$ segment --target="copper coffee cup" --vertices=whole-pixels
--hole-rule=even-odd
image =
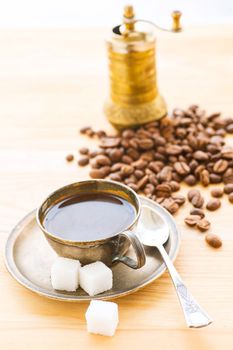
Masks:
[[[145,265],[146,258],[143,246],[134,232],[136,226],[140,216],[141,207],[139,198],[135,192],[127,186],[113,181],[105,180],[86,180],[68,185],[57,190],[48,196],[37,210],[37,223],[51,246],[56,252],[60,256],[77,259],[83,264],[87,264],[96,261],[101,261],[110,266],[117,262],[121,262],[134,269],[138,269]],[[86,193],[115,195],[129,202],[135,209],[135,216],[130,224],[121,231],[105,239],[98,239],[90,241],[68,240],[62,238],[52,233],[47,231],[44,225],[44,221],[46,214],[52,207],[60,202],[73,196]],[[126,254],[131,244],[136,256],[136,260],[129,258]]]

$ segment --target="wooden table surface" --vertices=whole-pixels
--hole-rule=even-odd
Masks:
[[[0,160],[1,174],[0,207],[1,211],[0,232],[0,349],[136,349],[140,348],[149,349],[209,350],[218,349],[233,349],[233,207],[224,198],[221,209],[207,215],[212,223],[212,232],[219,234],[223,240],[223,247],[216,251],[205,244],[204,235],[184,226],[183,219],[190,209],[188,204],[174,217],[183,239],[175,265],[195,297],[214,319],[214,324],[204,329],[187,329],[175,292],[168,274],[136,293],[117,300],[119,306],[120,322],[116,335],[110,338],[87,334],[84,316],[88,304],[58,302],[40,297],[18,284],[8,273],[3,263],[4,247],[9,232],[20,219],[38,205],[49,192],[65,184],[87,178],[89,169],[78,169],[75,163],[67,164],[64,158],[67,153],[74,152],[81,146],[89,145],[95,149],[95,142],[80,136],[77,129],[89,123],[96,128],[111,129],[102,112],[103,102],[108,93],[107,64],[104,39],[108,32],[103,30],[0,30],[0,116],[1,120],[0,135]],[[209,111],[222,111],[224,116],[233,114],[232,96],[233,90],[233,25],[208,27],[188,28],[181,34],[158,33],[158,65],[160,90],[167,100],[169,109],[177,106],[184,107],[197,102]],[[209,189],[204,189],[204,197],[209,198]]]

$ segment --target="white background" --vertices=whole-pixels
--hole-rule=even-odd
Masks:
[[[121,21],[122,10],[123,6],[129,2],[135,6],[137,17],[149,19],[157,22],[161,25],[170,25],[170,11],[180,9],[183,13],[183,24],[200,24],[223,23],[233,23],[233,0],[158,0],[133,0],[129,1],[121,0],[4,0],[0,0],[0,27],[100,27],[113,26]]]

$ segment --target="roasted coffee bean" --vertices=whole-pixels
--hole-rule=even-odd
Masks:
[[[121,139],[118,137],[105,137],[100,140],[100,147],[103,148],[114,148],[119,146],[121,142]]]
[[[188,174],[189,174],[190,170],[190,167],[184,162],[177,162],[175,163],[174,164],[174,168],[177,173],[182,176],[184,176]]]
[[[233,123],[230,124],[226,126],[226,131],[231,134],[233,133]]]
[[[111,172],[116,172],[120,171],[124,164],[125,163],[116,163],[112,165],[111,168]]]
[[[133,163],[134,168],[137,169],[141,170],[146,168],[146,167],[148,163],[144,160],[142,159],[140,159],[134,162]]]
[[[106,165],[111,165],[111,161],[110,160],[107,156],[103,155],[97,155],[95,158],[96,163],[99,165],[105,166]]]
[[[225,117],[227,118],[224,118],[224,121],[226,126],[233,123],[233,118],[229,117]]]
[[[211,191],[212,198],[213,197],[218,198],[222,197],[224,192],[222,188],[218,187],[219,188],[213,188]]]
[[[213,121],[212,126],[216,131],[217,131],[217,130],[225,127],[225,121],[221,118],[217,118]]]
[[[201,165],[197,165],[199,166],[195,169],[194,174],[197,179],[200,179],[200,173],[207,168],[202,164]]]
[[[189,164],[189,165],[191,172],[194,172],[198,165],[198,162],[197,161],[193,159]]]
[[[143,153],[142,154],[140,157],[140,159],[144,160],[148,162],[150,162],[154,160],[154,152],[152,151],[148,151]]]
[[[202,209],[194,208],[190,210],[190,215],[197,215],[201,217],[199,218],[204,218],[205,216],[205,214],[203,210]]]
[[[203,232],[208,230],[210,227],[210,222],[207,220],[203,218],[204,219],[199,220],[196,225],[199,230]]]
[[[229,199],[230,203],[233,203],[233,192],[231,192],[228,196],[228,201]]]
[[[213,128],[209,127],[207,128],[205,129],[207,130],[205,130],[208,135],[208,136],[212,136],[215,135],[215,131],[216,132]]]
[[[136,169],[134,172],[135,177],[138,179],[140,179],[144,176],[144,172],[142,170]]]
[[[204,204],[204,200],[202,196],[199,194],[197,194],[193,196],[191,200],[192,205],[196,208],[202,208]]]
[[[170,197],[171,193],[171,187],[167,184],[160,184],[156,186],[156,196],[158,197],[162,197],[166,198]]]
[[[233,183],[231,184],[230,182],[228,185],[227,183],[224,187],[224,193],[229,194],[233,192]]]
[[[157,176],[159,181],[163,182],[165,182],[163,181],[168,182],[172,180],[172,167],[168,166],[165,166],[158,174]]]
[[[172,192],[176,192],[180,190],[180,184],[177,182],[173,180],[174,181],[170,181],[169,184],[171,188]]]
[[[184,204],[186,200],[184,196],[183,195],[175,194],[177,195],[172,195],[172,199],[180,206]]]
[[[127,139],[121,139],[120,144],[124,149],[128,149],[130,146],[129,140]]]
[[[188,109],[193,112],[195,113],[198,109],[200,107],[196,104],[192,104],[194,105],[190,105]]]
[[[190,174],[191,175],[187,175],[184,179],[184,181],[187,185],[191,186],[194,186],[197,182],[196,178],[195,176]]]
[[[97,155],[102,154],[104,153],[100,150],[94,150],[89,152],[89,157],[91,158],[95,158]]]
[[[149,139],[141,139],[139,145],[140,149],[144,150],[148,150],[152,148],[153,148],[154,144],[153,140],[152,140],[148,138]]]
[[[87,134],[85,133],[89,130],[91,130],[93,129],[89,126],[85,126],[81,128],[80,131],[81,134]]]
[[[121,149],[115,148],[117,149],[110,149],[109,156],[109,157],[111,160],[111,161],[115,163],[121,160],[122,155],[123,157],[123,151]]]
[[[226,133],[227,132],[223,129],[219,129],[216,131],[216,135],[223,137],[225,137]]]
[[[93,131],[90,127],[89,129],[87,129],[85,133],[88,137],[92,138],[95,134],[94,129]]]
[[[89,157],[85,156],[84,156],[78,160],[78,165],[81,166],[86,166],[89,162]]]
[[[90,172],[90,177],[96,179],[100,178],[100,179],[105,177],[104,171],[101,170],[103,169],[92,169]]]
[[[146,139],[151,137],[150,132],[142,127],[140,127],[136,132],[137,136],[141,139]]]
[[[218,112],[216,113],[214,113],[208,116],[208,120],[211,121],[217,118],[222,114]]]
[[[147,175],[155,175],[156,177],[157,180],[157,175],[154,174],[154,172],[148,168],[144,168],[146,169],[143,169],[143,172]]]
[[[224,173],[228,166],[228,164],[227,160],[221,159],[220,159],[214,164],[213,171],[216,173]]]
[[[123,177],[126,177],[132,174],[133,174],[134,170],[134,168],[132,166],[128,165],[123,165],[121,169],[121,173]]]
[[[162,162],[158,161],[154,161],[150,162],[148,166],[150,170],[151,169],[153,172],[158,173],[159,173],[162,168],[164,165]]]
[[[182,181],[182,177],[175,172],[173,172],[172,175],[172,179],[177,182],[180,183]]]
[[[209,158],[208,154],[204,152],[199,150],[199,151],[194,152],[193,156],[195,160],[196,159],[198,161],[207,161]]]
[[[221,183],[222,179],[223,178],[219,175],[215,174],[210,174],[210,183],[214,184]]]
[[[178,211],[179,207],[179,205],[171,198],[165,198],[163,202],[162,201],[162,206],[167,210],[173,215],[174,214]]]
[[[109,178],[114,181],[118,181],[121,182],[122,180],[122,176],[120,172],[116,172],[111,174],[110,174]]]
[[[173,203],[169,203],[164,205],[165,209],[167,209],[170,213],[170,214],[174,215],[179,209],[179,205],[174,201]]]
[[[135,136],[135,134],[134,130],[130,129],[127,129],[123,130],[122,134],[121,134],[123,138],[131,138]]]
[[[122,162],[129,165],[133,163],[133,159],[129,156],[127,155],[123,155],[121,159]]]
[[[164,137],[156,135],[154,138],[154,142],[156,146],[165,146],[166,144],[166,139]]]
[[[111,171],[111,167],[107,165],[106,166],[102,166],[100,169],[104,172],[105,177],[109,175]]]
[[[73,154],[68,154],[66,157],[67,162],[70,162],[74,160],[74,158]]]
[[[213,163],[212,160],[213,160],[211,156],[211,162],[210,162],[206,165],[206,169],[203,170],[208,170],[209,174],[213,172],[213,167],[215,163],[214,162],[216,161],[215,158]]]
[[[189,126],[192,122],[192,118],[191,120],[192,116],[191,118],[181,118],[180,123],[180,125],[185,127]]]
[[[176,145],[168,145],[166,148],[166,153],[169,155],[177,155],[181,153],[182,152],[182,148],[180,146]]]
[[[96,169],[100,169],[101,167],[101,165],[97,164],[96,160],[95,159],[91,159],[90,164],[91,164],[91,168]]]
[[[190,226],[194,226],[201,220],[201,216],[197,215],[190,215],[184,219],[185,223]]]
[[[128,142],[130,148],[131,147],[136,150],[138,149],[138,144],[140,141],[138,139],[134,138],[132,140],[131,138]]]
[[[124,180],[123,180],[126,185],[130,184],[131,183],[136,183],[136,179],[135,179],[134,175],[132,175],[128,177],[122,176]]]
[[[221,149],[220,147],[212,144],[208,144],[206,148],[206,150],[212,154],[214,154],[218,153]]]
[[[148,182],[149,178],[148,175],[146,175],[138,181],[137,186],[138,184],[138,189],[143,189]]]
[[[217,198],[213,198],[215,199],[211,199],[207,202],[206,207],[208,210],[213,211],[217,210],[221,205],[221,203],[219,199]]]
[[[164,156],[165,158],[166,154],[166,150],[165,147],[161,146],[159,146],[158,148],[157,146],[157,151],[159,154]]]
[[[194,130],[191,130],[191,128],[188,129],[189,133],[190,133],[188,137],[187,138],[189,144],[193,150],[197,149],[198,145],[196,137],[193,135],[193,131],[195,133],[196,131],[194,126]]]
[[[195,189],[189,191],[187,196],[189,201],[191,202],[192,198],[196,195],[200,195],[199,196],[201,195],[199,190]]]
[[[223,180],[224,184],[233,184],[233,168],[228,168],[223,175]]]
[[[180,155],[178,157],[178,162],[182,162],[186,163],[186,159],[188,159],[188,158],[187,154],[186,156]]]
[[[187,130],[184,128],[179,127],[179,128],[176,129],[175,133],[177,137],[182,139],[185,138],[186,134],[187,136]]]
[[[97,130],[99,131],[95,132],[96,136],[99,138],[105,137],[106,136],[106,132],[103,130]]]
[[[128,148],[126,151],[126,154],[131,157],[134,161],[138,160],[140,156],[140,154],[136,149],[132,148]]]
[[[202,185],[206,187],[207,186],[208,186],[210,182],[210,178],[208,170],[205,169],[201,171],[200,176],[200,181]]]
[[[155,161],[165,162],[166,161],[166,157],[158,152],[156,152],[155,151],[154,156]]]
[[[224,143],[224,141],[222,137],[217,135],[216,136],[212,136],[210,139],[210,142],[219,146],[223,145]]]
[[[178,161],[178,158],[175,156],[168,156],[168,162],[172,164]]]
[[[184,144],[183,147],[182,145],[182,149],[183,153],[186,153],[186,158],[187,157],[187,153],[188,154],[192,153],[192,148],[189,146]],[[182,142],[184,143],[184,141]]]
[[[229,147],[225,148],[221,150],[221,155],[224,159],[231,160],[233,159],[233,148]]]
[[[83,155],[87,155],[89,153],[89,149],[85,147],[83,147],[79,149],[79,153]]]
[[[154,174],[149,174],[149,182],[155,186],[159,185],[158,184],[158,181],[156,175]]]
[[[220,237],[214,234],[210,233],[208,233],[205,237],[206,242],[212,247],[215,248],[220,248],[222,245],[222,241]]]

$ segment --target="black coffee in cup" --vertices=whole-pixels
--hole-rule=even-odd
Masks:
[[[69,197],[49,208],[44,217],[43,225],[45,229],[54,235],[63,239],[82,242],[99,240],[111,237],[127,228],[133,221],[136,215],[136,209],[130,202],[116,195],[101,193],[86,193],[84,194],[79,194]]]

